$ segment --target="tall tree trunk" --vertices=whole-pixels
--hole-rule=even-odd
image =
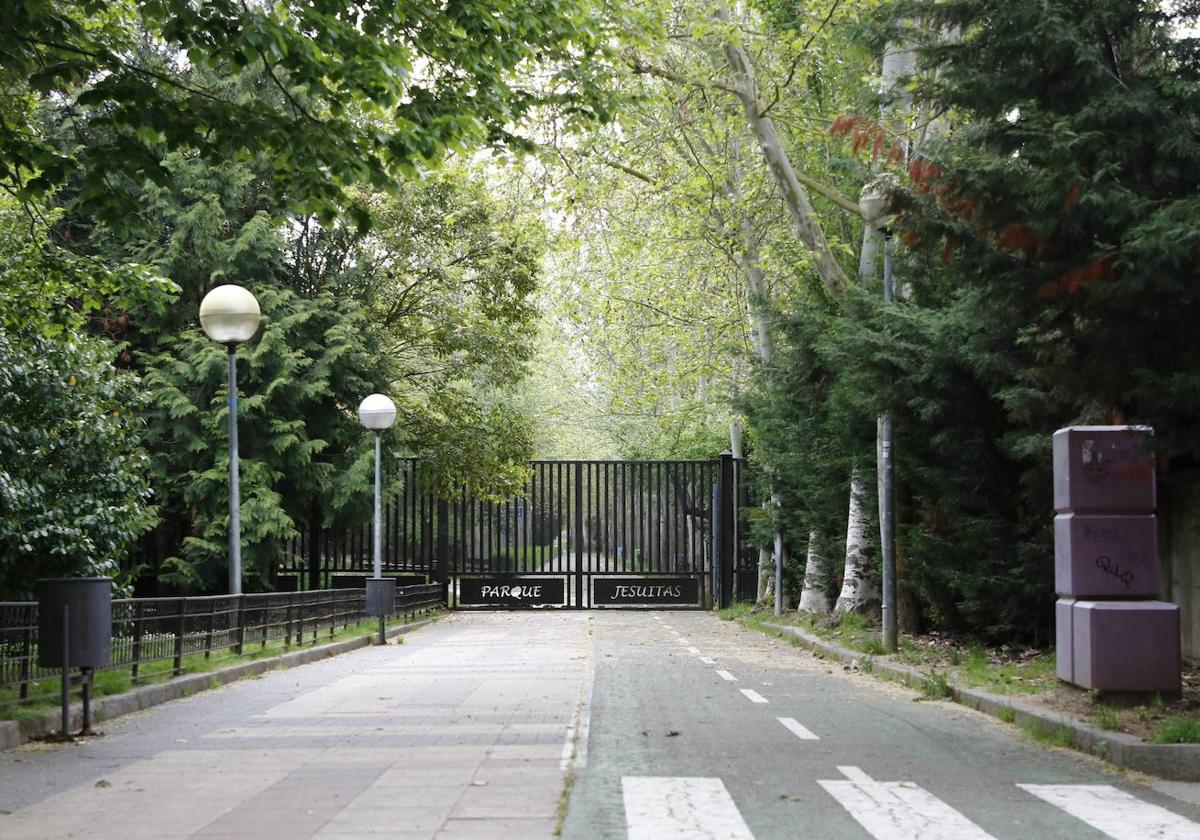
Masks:
[[[871,560],[868,535],[871,525],[864,503],[866,490],[860,468],[856,466],[852,469],[848,515],[845,564],[842,588],[834,608],[835,614],[841,615],[847,612],[866,612],[878,608],[881,593],[871,579],[873,570]]]
[[[831,609],[830,598],[824,587],[827,560],[821,555],[817,531],[811,531],[809,535],[803,586],[799,606],[800,610],[813,612],[819,614],[828,614]]]
[[[822,226],[779,136],[772,119],[764,113],[765,106],[759,97],[755,71],[749,55],[740,44],[726,42],[722,47],[734,76],[736,95],[741,103],[752,133],[758,142],[770,170],[793,220],[798,237],[811,253],[814,267],[831,298],[842,298],[849,283],[848,278],[831,251]],[[717,19],[729,24],[731,18],[727,9],[721,6],[716,13]]]

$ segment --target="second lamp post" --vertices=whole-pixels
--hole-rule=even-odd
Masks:
[[[362,400],[358,409],[358,415],[362,425],[375,432],[373,547],[373,578],[367,581],[366,590],[367,615],[379,617],[379,644],[385,644],[385,617],[394,610],[395,578],[383,579],[382,572],[381,437],[383,432],[393,424],[396,416],[396,408],[391,399],[382,394],[371,394]]]

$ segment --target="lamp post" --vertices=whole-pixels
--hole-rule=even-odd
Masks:
[[[363,398],[358,409],[358,415],[362,426],[375,432],[374,514],[373,521],[373,578],[367,582],[366,602],[368,615],[377,615],[379,619],[379,644],[385,644],[385,617],[392,612],[394,601],[394,579],[383,580],[382,574],[381,546],[382,542],[381,467],[381,433],[392,425],[396,416],[396,409],[392,400],[385,395],[376,393]]]
[[[228,354],[230,467],[229,592],[234,595],[241,595],[240,494],[238,456],[236,355],[237,345],[251,339],[259,326],[261,314],[257,300],[249,291],[240,286],[229,284],[219,286],[209,291],[201,302],[199,315],[202,328],[209,338],[226,346]]]
[[[894,432],[891,411],[885,411],[878,417],[877,438],[877,466],[879,477],[880,540],[882,575],[882,643],[886,651],[894,651],[897,646],[897,595],[895,541],[895,475],[893,454]],[[883,179],[876,179],[867,184],[860,195],[859,206],[865,223],[879,232],[883,238],[883,304],[890,306],[894,299],[890,231],[887,225],[892,215],[892,185]]]

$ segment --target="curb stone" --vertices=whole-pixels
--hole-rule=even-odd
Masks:
[[[1036,729],[1049,733],[1065,732],[1070,734],[1070,746],[1077,750],[1096,756],[1120,768],[1135,770],[1169,780],[1193,782],[1200,781],[1200,744],[1151,744],[1129,734],[1101,730],[1069,716],[1041,708],[1021,700],[980,690],[951,685],[950,690],[954,702],[1030,729]],[[801,628],[767,622],[762,625],[781,634],[795,637],[803,647],[918,690],[937,689],[934,681],[917,669],[903,664],[880,661],[870,655],[823,640]]]
[[[289,668],[325,659],[372,645],[375,634],[362,636],[233,665],[213,671],[180,676],[161,683],[148,684],[122,693],[92,699],[93,724],[127,714],[280,668]],[[0,721],[0,750],[14,748],[29,740],[58,730],[61,723],[61,710],[55,706],[39,717],[16,721]],[[387,630],[387,638],[394,638],[433,623],[433,619],[423,619]],[[82,712],[80,703],[72,702],[69,713],[71,729],[82,727]]]

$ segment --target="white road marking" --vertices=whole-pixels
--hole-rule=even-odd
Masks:
[[[716,674],[720,676],[724,680],[729,682],[733,682],[738,681],[736,677],[726,670],[716,670]]]
[[[688,647],[687,650],[691,653],[696,656],[701,656],[702,654],[700,650],[695,647]]]
[[[622,777],[622,786],[628,836],[629,840],[754,840],[753,836],[720,778],[680,777]]]
[[[819,737],[794,719],[790,717],[781,717],[776,719],[786,728],[802,740],[819,740]]]
[[[757,692],[752,689],[740,689],[741,693],[745,696],[752,702],[758,704],[765,704],[769,702],[767,699]]]
[[[995,840],[991,836],[950,806],[912,782],[876,782],[858,767],[838,767],[848,780],[821,780],[817,782],[869,833],[878,840]]]
[[[662,626],[667,629],[673,629],[671,625],[664,622]]]
[[[716,664],[715,660],[708,657],[701,656],[700,659],[701,662],[707,665],[714,665]]]
[[[1200,825],[1159,806],[1142,801],[1130,794],[1108,785],[1055,785],[1017,784],[1020,788],[1057,807],[1115,840],[1143,840],[1148,837],[1157,840],[1194,840],[1200,836]]]

